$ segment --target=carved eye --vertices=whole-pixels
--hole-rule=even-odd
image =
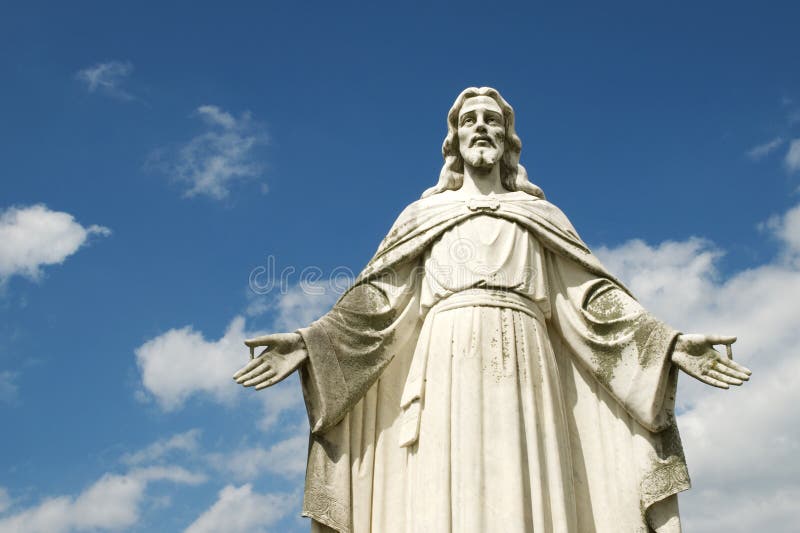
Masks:
[[[462,119],[461,125],[464,126],[468,126],[474,124],[475,121],[473,117],[466,117]]]
[[[487,123],[493,125],[499,125],[500,123],[500,121],[498,117],[494,116],[491,116],[487,118]]]

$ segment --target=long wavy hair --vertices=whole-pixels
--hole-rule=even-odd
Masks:
[[[530,182],[526,170],[519,162],[522,145],[514,127],[514,110],[504,99],[497,90],[489,87],[471,87],[462,91],[456,99],[447,116],[448,132],[442,146],[442,153],[445,161],[440,173],[438,183],[422,193],[423,198],[448,190],[457,190],[463,185],[464,175],[464,161],[460,153],[458,137],[458,117],[465,100],[478,96],[487,96],[496,101],[503,113],[505,124],[505,147],[500,163],[500,177],[502,185],[509,191],[522,191],[537,197],[544,199],[544,194],[542,189]]]

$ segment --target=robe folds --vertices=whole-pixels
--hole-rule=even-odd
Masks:
[[[312,531],[404,533],[463,531],[602,533],[649,532],[648,510],[656,504],[674,510],[673,531],[679,531],[675,495],[690,485],[673,410],[678,371],[669,360],[678,332],[649,315],[589,251],[563,213],[547,201],[520,193],[462,199],[445,192],[414,202],[403,211],[363,272],[327,314],[300,331],[310,356],[299,372],[311,428],[303,514],[313,519]],[[457,257],[459,241],[452,236],[479,217],[491,217],[518,240],[508,242],[507,275],[528,267],[532,276],[509,283],[472,280],[444,288],[431,268],[432,250],[445,246]],[[488,328],[503,332],[501,343],[478,337]],[[503,418],[497,410],[505,401],[521,414]],[[478,363],[455,358],[456,353],[477,352]],[[519,493],[519,511],[504,499]],[[479,467],[467,463],[470,453],[478,454]],[[519,469],[529,472],[514,490]],[[495,385],[508,377],[514,386]]]

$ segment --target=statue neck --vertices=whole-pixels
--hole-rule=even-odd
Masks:
[[[500,177],[500,162],[489,168],[483,167],[474,167],[464,163],[464,180],[460,192],[463,194],[472,196],[477,195],[500,194],[510,192],[503,187]]]

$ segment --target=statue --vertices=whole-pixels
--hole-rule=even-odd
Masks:
[[[403,211],[365,269],[327,314],[298,332],[272,334],[246,341],[253,359],[233,376],[237,383],[263,390],[299,369],[311,430],[303,509],[315,532],[378,533],[552,533],[680,532],[677,494],[691,485],[673,412],[678,370],[720,389],[744,383],[751,372],[732,360],[730,348],[736,337],[679,333],[649,314],[588,249],[563,213],[547,200],[519,163],[521,143],[514,129],[514,111],[495,89],[483,87],[463,90],[448,114],[448,133],[443,145],[444,165],[437,183]],[[713,349],[726,344],[727,357]],[[254,358],[255,347],[267,348]]]

